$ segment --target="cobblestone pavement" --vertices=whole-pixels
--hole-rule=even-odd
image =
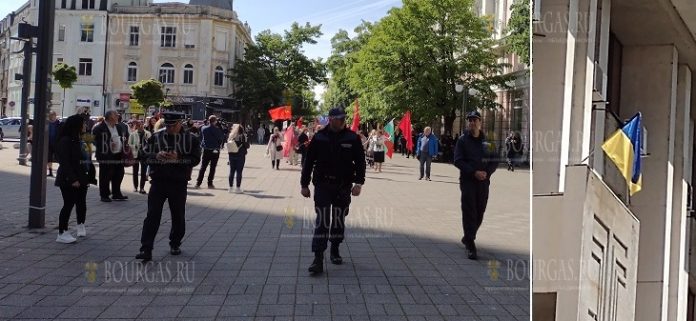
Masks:
[[[246,194],[228,194],[226,155],[219,162],[215,189],[188,190],[187,227],[180,257],[168,255],[169,216],[167,205],[154,250],[154,261],[144,266],[136,260],[147,197],[133,192],[130,168],[121,186],[130,198],[127,202],[101,203],[96,186],[88,191],[87,237],[69,245],[55,243],[58,213],[62,204],[59,190],[48,179],[46,229],[27,230],[29,168],[16,165],[17,150],[5,143],[0,158],[0,319],[78,319],[307,320],[529,320],[529,171],[498,171],[493,175],[488,209],[478,239],[479,261],[469,261],[460,241],[462,234],[457,171],[452,165],[433,163],[433,182],[417,181],[418,162],[398,156],[386,162],[383,173],[369,172],[361,197],[354,198],[347,222],[347,238],[341,247],[344,265],[325,264],[325,274],[311,278],[306,270],[314,255],[310,251],[314,203],[299,196],[299,168],[282,163],[280,171],[271,170],[260,146],[253,146],[247,159],[243,184]],[[75,230],[74,211],[69,226]]]

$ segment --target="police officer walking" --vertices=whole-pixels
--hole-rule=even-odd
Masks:
[[[492,159],[489,146],[481,129],[481,116],[479,112],[474,111],[467,114],[468,128],[457,141],[455,149],[454,164],[460,171],[461,206],[464,235],[462,242],[466,247],[468,259],[477,260],[477,251],[475,243],[477,232],[481,225],[487,204],[489,193],[490,177],[497,168],[498,163]]]
[[[148,196],[148,209],[142,232],[140,253],[135,258],[147,261],[152,259],[153,243],[160,225],[164,202],[168,201],[171,214],[172,225],[170,235],[170,253],[178,256],[181,252],[180,248],[181,241],[185,233],[185,208],[187,193],[187,183],[190,179],[191,169],[200,162],[201,154],[201,149],[199,140],[188,132],[183,130],[182,125],[184,113],[166,112],[163,115],[166,127],[154,133],[144,148],[150,172],[151,186]]]
[[[220,149],[226,140],[226,136],[222,129],[219,126],[216,115],[211,115],[209,118],[209,125],[203,126],[201,130],[201,146],[203,149],[203,157],[195,188],[199,188],[203,181],[206,170],[210,163],[210,171],[208,175],[208,188],[212,189],[216,188],[213,183],[217,164],[220,156]]]
[[[345,218],[348,214],[351,196],[359,196],[365,180],[366,163],[364,151],[359,135],[345,127],[345,112],[339,108],[332,108],[329,113],[329,126],[317,132],[308,145],[306,158],[302,169],[301,182],[301,194],[308,199],[311,195],[309,185],[311,180],[315,188],[314,195],[316,217],[312,249],[315,255],[314,261],[309,268],[309,272],[316,274],[323,272],[323,261],[327,243],[331,241],[330,261],[334,264],[342,264],[342,259],[339,252],[339,245],[344,240]]]

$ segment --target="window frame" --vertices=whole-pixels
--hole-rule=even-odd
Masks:
[[[176,41],[177,27],[172,27],[162,26],[160,32],[161,30],[161,40],[160,47],[163,48],[176,48]]]
[[[93,69],[94,59],[90,58],[79,58],[78,65],[78,75],[81,76],[92,76],[93,74]],[[83,68],[84,65],[84,70]]]
[[[169,63],[165,63],[161,64],[158,70],[158,79],[161,83],[166,84],[174,84],[175,82],[175,73],[176,69],[173,64]],[[169,65],[167,66],[164,65]]]
[[[133,46],[135,47],[139,46],[139,40],[140,30],[139,26],[130,26],[129,31],[129,46]]]
[[[132,62],[129,63],[127,67],[126,80],[128,82],[136,82],[137,80],[138,67],[137,63],[132,61]],[[131,79],[131,72],[133,72],[133,76]]]
[[[214,71],[214,86],[219,87],[223,87],[225,86],[224,79],[224,68],[221,66],[216,66],[215,70]],[[220,74],[220,81],[218,84],[218,77]]]
[[[183,68],[183,84],[192,85],[194,82],[194,66],[191,64],[185,64]]]
[[[86,42],[90,43],[94,42],[94,30],[95,26],[94,23],[88,24],[90,23],[81,23],[80,26],[81,35],[80,42]],[[87,27],[91,25],[91,28]]]
[[[65,25],[60,25],[58,31],[58,37],[57,37],[59,42],[65,42],[66,34],[67,29]]]

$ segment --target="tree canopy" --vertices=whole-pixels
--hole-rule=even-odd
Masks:
[[[258,112],[264,115],[267,108],[284,103],[291,103],[299,98],[301,102],[305,92],[310,91],[315,84],[325,82],[325,66],[321,59],[310,59],[304,54],[303,46],[309,44],[316,44],[318,39],[322,34],[320,25],[313,26],[308,23],[303,26],[297,23],[293,23],[290,29],[281,34],[273,33],[269,30],[262,31],[255,38],[255,43],[247,47],[243,58],[236,61],[235,68],[231,70],[228,76],[238,87],[237,96],[242,99],[248,111],[252,113]],[[303,104],[293,104],[293,114],[302,115],[312,113],[306,98],[303,110]]]
[[[147,80],[142,80],[138,82],[131,86],[131,88],[133,91],[133,98],[137,100],[141,105],[145,107],[154,106],[163,106],[164,101],[163,84],[155,79],[149,79]]]

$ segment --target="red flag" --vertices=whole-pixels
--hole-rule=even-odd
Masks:
[[[297,120],[296,125],[297,129],[298,128],[302,127],[303,123],[303,116],[302,116]]]
[[[385,139],[385,144],[387,148],[387,150],[386,155],[391,159],[393,155],[394,149],[394,144],[391,140],[387,139],[386,141]]]
[[[360,122],[359,105],[358,100],[356,97],[355,104],[355,108],[352,121],[351,130],[355,132],[357,132],[359,128]]]
[[[281,120],[285,120],[292,119],[292,113],[291,106],[287,105],[288,106],[284,106],[273,108],[268,111],[272,121]]]
[[[399,125],[399,128],[404,136],[406,140],[406,146],[407,150],[412,151],[413,151],[414,146],[413,145],[413,140],[411,139],[412,135],[411,124],[411,112],[407,111],[403,117]]]

